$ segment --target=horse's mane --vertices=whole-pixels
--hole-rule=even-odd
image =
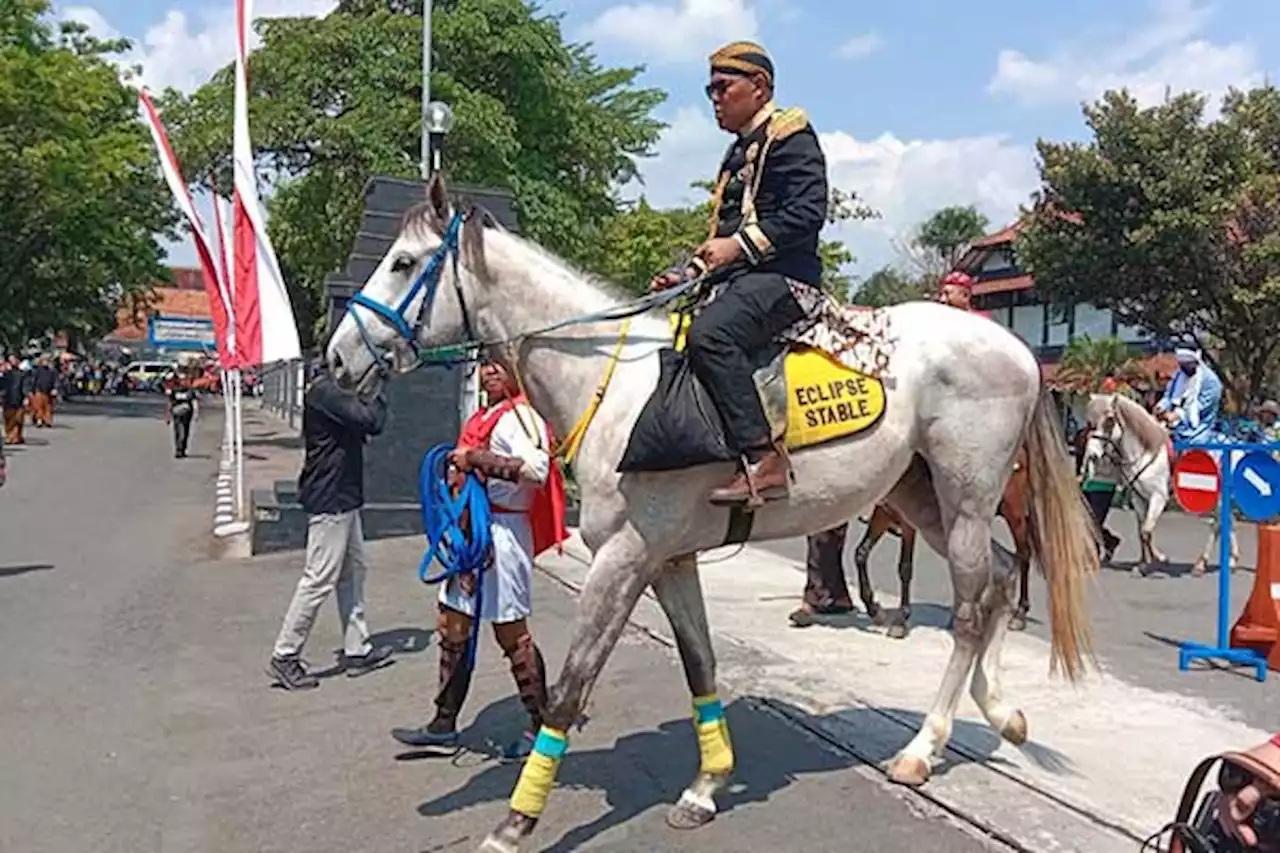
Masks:
[[[550,267],[561,276],[578,280],[612,303],[624,303],[635,299],[636,295],[598,275],[583,270],[569,261],[559,257],[537,244],[507,229],[492,216],[486,216],[486,226],[504,237],[523,250],[532,254],[538,263]],[[418,235],[429,233],[439,238],[441,225],[430,202],[424,201],[412,206],[403,214],[400,227],[402,232]],[[480,214],[486,213],[483,208],[476,208]]]
[[[1118,393],[1115,397],[1115,413],[1125,428],[1137,436],[1147,450],[1156,450],[1163,447],[1168,442],[1168,435],[1156,419],[1152,416],[1138,403]]]

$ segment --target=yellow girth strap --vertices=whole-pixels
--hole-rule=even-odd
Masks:
[[[556,455],[560,455],[567,464],[571,464],[577,453],[590,425],[604,398],[626,342],[632,319],[627,317],[622,323],[619,336],[609,360],[603,377],[585,411],[557,448]]]

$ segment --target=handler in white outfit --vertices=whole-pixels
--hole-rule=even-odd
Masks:
[[[476,471],[484,479],[492,510],[493,558],[483,575],[480,621],[492,623],[497,641],[508,657],[521,699],[532,720],[524,738],[506,749],[507,758],[525,757],[541,724],[547,693],[544,661],[528,629],[527,619],[532,611],[531,597],[533,558],[537,554],[533,518],[541,491],[561,485],[550,455],[550,434],[544,421],[520,394],[503,365],[487,359],[479,369],[487,404],[467,422],[450,460],[457,472]],[[449,746],[457,742],[457,719],[470,686],[471,672],[467,664],[467,646],[475,613],[475,574],[467,574],[443,584],[439,597],[438,633],[441,653],[436,715],[428,725],[415,729],[394,728],[393,737],[410,746]]]

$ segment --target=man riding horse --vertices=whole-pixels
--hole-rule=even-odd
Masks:
[[[788,496],[789,466],[779,446],[775,444],[753,380],[753,357],[784,331],[806,319],[806,312],[798,298],[810,298],[806,291],[818,288],[822,270],[818,238],[827,218],[828,190],[826,163],[815,132],[801,109],[782,109],[774,103],[774,65],[764,48],[752,42],[734,42],[716,51],[710,58],[711,74],[706,90],[721,129],[736,135],[721,164],[714,192],[711,232],[687,268],[670,270],[653,278],[654,290],[669,288],[689,277],[710,273],[722,284],[719,294],[700,310],[686,337],[689,364],[712,399],[724,423],[727,441],[742,460],[742,467],[730,482],[710,492],[710,501],[720,506]]]

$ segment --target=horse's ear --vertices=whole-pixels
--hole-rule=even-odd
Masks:
[[[429,182],[427,189],[427,198],[429,211],[437,230],[442,231],[450,217],[450,205],[442,172],[436,171]]]
[[[475,272],[481,280],[489,278],[485,250],[484,229],[494,221],[488,211],[482,206],[471,204],[463,224],[461,239],[461,252],[465,264]]]

